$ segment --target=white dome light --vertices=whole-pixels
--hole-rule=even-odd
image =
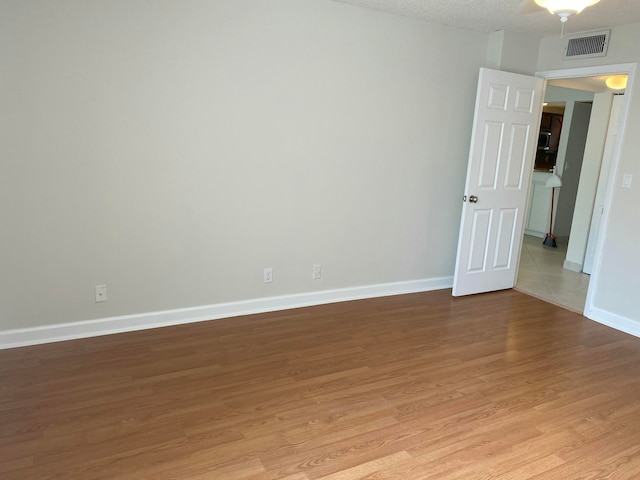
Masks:
[[[622,90],[626,88],[627,84],[627,75],[617,75],[613,76],[607,78],[605,82],[608,88],[615,90]]]
[[[548,10],[552,14],[558,15],[562,22],[566,22],[568,17],[574,14],[578,14],[585,8],[599,2],[601,0],[535,0],[536,4]]]

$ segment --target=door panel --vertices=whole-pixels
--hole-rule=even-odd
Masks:
[[[504,125],[499,122],[487,122],[485,125],[485,135],[480,170],[479,181],[477,185],[478,189],[494,189],[497,181],[498,167],[497,163],[500,158],[500,150],[502,145],[503,131]]]
[[[486,69],[481,69],[478,88],[465,190],[465,199],[473,199],[474,203],[465,200],[463,206],[453,291],[455,296],[509,288],[514,286],[524,224],[524,214],[530,178],[532,173],[543,94],[544,79]]]
[[[526,164],[527,152],[527,146],[530,135],[530,129],[529,125],[512,125],[511,138],[511,143],[509,151],[509,157],[512,161],[507,163],[504,188],[521,189],[524,175],[524,168]]]
[[[515,237],[515,228],[518,213],[516,209],[501,209],[498,229],[497,242],[495,253],[495,258],[493,268],[496,269],[508,269],[510,265]]]
[[[516,96],[514,110],[516,112],[531,114],[534,110],[534,101],[536,97],[534,89],[524,88],[516,88]]]
[[[489,239],[492,211],[488,210],[474,210],[472,238],[472,250],[469,256],[468,272],[484,272],[486,269],[486,255]]]

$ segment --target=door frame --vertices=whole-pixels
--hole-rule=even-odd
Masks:
[[[583,272],[587,262],[587,256],[589,253],[589,248],[591,245],[591,258],[589,268],[590,272],[584,272],[590,275],[592,270],[595,257],[595,247],[599,244],[599,240],[598,236],[600,229],[592,230],[594,220],[597,216],[597,224],[599,228],[603,209],[599,209],[599,212],[596,216],[596,210],[597,206],[595,200],[600,200],[599,204],[601,205],[606,190],[606,186],[604,182],[600,182],[602,171],[606,170],[607,176],[611,170],[611,162],[613,158],[615,142],[611,142],[611,120],[613,115],[617,115],[616,119],[619,123],[619,117],[621,113],[621,107],[624,106],[625,98],[625,94],[620,94],[614,93],[611,103],[611,107],[608,120],[609,122],[606,133],[599,175],[596,185],[594,204],[591,210],[591,221],[587,238],[587,243],[585,249],[585,256],[583,260]],[[607,162],[605,165],[605,155],[607,155]],[[616,129],[616,136],[619,134]],[[614,107],[618,109],[614,112]]]
[[[594,297],[597,290],[604,247],[606,241],[613,196],[617,179],[618,167],[626,133],[626,128],[637,68],[638,63],[627,63],[623,64],[603,65],[536,72],[535,75],[546,80],[575,78],[622,74],[628,75],[627,87],[619,125],[620,129],[614,147],[609,176],[604,197],[604,208],[598,234],[599,239],[594,255],[593,267],[586,298],[584,313],[588,318],[592,318]]]

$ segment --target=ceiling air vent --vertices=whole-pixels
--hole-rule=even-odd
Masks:
[[[610,29],[600,31],[568,36],[564,51],[564,59],[573,59],[606,56],[609,41]]]

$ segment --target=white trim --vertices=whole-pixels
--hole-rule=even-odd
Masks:
[[[602,260],[611,211],[612,200],[616,184],[618,167],[626,133],[626,127],[638,63],[627,63],[625,64],[614,64],[536,72],[536,76],[547,79],[572,78],[618,74],[627,74],[629,79],[625,91],[625,101],[622,109],[619,127],[619,133],[617,137],[610,169],[610,173],[604,201],[604,208],[599,228],[598,241],[594,255],[591,277],[588,288],[584,311],[587,318],[591,318],[586,312],[598,312],[598,318],[624,318],[594,307],[594,301],[598,286]],[[610,326],[616,327],[604,322],[600,322]],[[627,325],[622,321],[620,325]]]
[[[543,71],[539,71],[535,73],[535,76],[548,79],[576,78],[598,76],[602,75],[625,74],[634,73],[638,63],[625,63],[623,64],[618,64],[602,65],[553,70]],[[632,83],[629,81],[628,85]]]
[[[640,322],[609,312],[596,307],[591,307],[588,312],[585,312],[585,316],[590,319],[607,326],[631,335],[636,337],[640,337]]]
[[[261,298],[203,306],[98,319],[28,328],[0,331],[0,349],[10,348],[118,333],[176,325],[260,313],[354,300],[451,288],[453,284],[453,276],[444,277],[322,291],[273,297]]]
[[[579,263],[571,261],[565,260],[563,264],[563,268],[574,272],[578,272],[578,273],[582,272],[583,265]]]
[[[538,238],[543,239],[546,237],[546,234],[538,231],[526,229],[524,230],[524,234],[531,236],[533,236]]]

